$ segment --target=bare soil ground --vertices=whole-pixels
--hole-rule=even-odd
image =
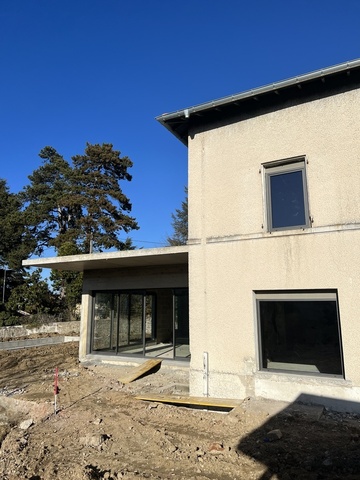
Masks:
[[[59,480],[136,479],[140,478],[201,480],[210,479],[288,480],[297,479],[360,479],[360,421],[357,415],[336,414],[319,409],[294,406],[287,408],[273,402],[246,399],[241,406],[227,413],[221,413],[137,400],[135,395],[147,393],[180,393],[181,386],[187,383],[187,372],[183,370],[161,370],[127,385],[122,384],[119,380],[131,367],[80,365],[78,361],[77,343],[0,352],[0,480]],[[55,366],[59,368],[59,410],[55,415],[53,390]],[[281,435],[268,433],[280,429]]]

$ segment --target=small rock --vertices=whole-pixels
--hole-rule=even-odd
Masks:
[[[96,418],[98,419],[95,419],[93,423],[96,425],[99,425],[102,421],[102,419],[100,418]]]
[[[32,419],[28,419],[23,421],[19,424],[19,428],[23,430],[26,430],[32,426],[34,422],[33,421]]]
[[[23,437],[19,439],[19,444],[23,446],[26,446],[28,442],[27,438]]]
[[[105,435],[89,435],[89,434],[84,437],[80,437],[80,444],[84,445],[85,446],[99,447],[108,437]]]
[[[265,438],[265,441],[270,442],[276,441],[282,438],[282,432],[279,430],[281,429],[275,429],[273,430],[268,432]]]
[[[321,463],[325,466],[331,466],[332,464],[332,460],[329,458],[327,458]]]
[[[215,455],[218,454],[223,454],[225,449],[222,443],[215,442],[211,444],[210,445],[208,449],[208,453]]]

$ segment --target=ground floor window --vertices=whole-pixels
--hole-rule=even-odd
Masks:
[[[287,371],[338,376],[344,376],[342,356],[340,324],[337,295],[337,291],[316,291],[302,292],[256,292],[257,317],[260,348],[259,349],[260,369]]]
[[[95,292],[93,296],[92,332],[91,353],[102,353],[166,358],[189,359],[190,355],[189,344],[189,312],[188,291],[187,287],[178,289],[163,289],[132,291],[107,291]]]

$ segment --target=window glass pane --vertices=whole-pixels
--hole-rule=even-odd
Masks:
[[[262,350],[262,368],[314,373],[343,375],[342,366],[339,328],[338,324],[337,305],[336,301],[311,301],[282,301],[271,301],[259,300],[261,342]]]
[[[273,229],[295,226],[301,226],[306,224],[306,218],[304,200],[303,181],[302,170],[279,174],[270,175],[271,218]]]

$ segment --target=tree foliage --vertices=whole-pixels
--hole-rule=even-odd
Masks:
[[[82,273],[75,271],[68,271],[52,270],[50,274],[50,278],[53,290],[58,296],[65,308],[66,318],[71,319],[78,319],[79,314],[78,307],[81,302],[82,286],[83,277]],[[64,243],[59,249],[58,253],[60,256],[73,255],[80,253],[78,247],[72,243]]]
[[[21,207],[22,206],[20,197],[16,194],[10,193],[6,181],[0,178],[0,223],[1,227],[0,244],[0,268],[7,268],[15,269],[20,267],[22,259],[26,258],[34,246],[34,241],[31,236],[27,235],[22,214]]]
[[[75,155],[69,162],[52,147],[48,146],[40,150],[41,166],[29,176],[30,183],[18,194],[10,193],[5,180],[0,180],[0,284],[5,302],[0,301],[0,324],[14,324],[22,311],[32,314],[58,314],[65,311],[65,317],[71,319],[76,318],[79,304],[81,300],[82,274],[75,272],[63,272],[55,271],[51,273],[52,289],[42,277],[39,270],[27,272],[21,266],[22,260],[33,254],[41,255],[46,249],[51,248],[59,255],[72,255],[114,248],[121,249],[134,249],[130,238],[121,239],[120,235],[139,228],[131,214],[131,203],[122,190],[122,184],[132,179],[128,171],[132,166],[131,160],[113,148],[113,144],[87,144],[83,155]]]
[[[78,221],[78,225],[85,249],[91,244],[96,251],[102,248],[108,249],[114,247],[120,250],[126,249],[123,241],[119,240],[118,236],[121,231],[126,233],[139,228],[134,218],[128,215],[131,210],[131,203],[120,187],[120,181],[131,181],[132,177],[127,171],[133,165],[129,157],[121,157],[119,151],[113,149],[113,144],[92,145],[88,143],[84,155],[73,156],[74,172],[73,178],[75,182],[75,194],[74,201],[83,208]]]
[[[56,309],[56,301],[50,290],[46,280],[41,278],[41,269],[37,269],[24,275],[24,281],[12,289],[6,305],[8,311],[13,314],[16,314],[20,312],[25,312],[29,314],[48,313],[53,313]]]
[[[185,188],[185,198],[182,203],[181,208],[175,210],[175,213],[172,214],[172,221],[173,235],[167,238],[167,244],[171,246],[186,245],[188,238],[188,191],[186,186]]]
[[[51,147],[46,147],[40,151],[39,155],[44,161],[42,165],[29,176],[30,184],[24,188],[22,195],[22,199],[25,206],[24,213],[25,222],[32,237],[36,239],[36,247],[34,253],[41,254],[46,247],[55,247],[61,244],[62,240],[70,236],[75,226],[76,217],[80,214],[80,208],[72,201],[72,171],[71,167],[55,149]]]
[[[121,157],[119,151],[113,149],[113,144],[92,145],[88,143],[84,155],[73,156],[71,165],[52,147],[45,147],[40,153],[40,157],[44,159],[43,165],[29,176],[30,184],[22,192],[25,207],[24,214],[32,236],[36,238],[37,245],[35,253],[40,254],[48,246],[58,249],[64,244],[70,242],[77,246],[82,253],[89,253],[91,247],[96,250],[115,248],[126,249],[130,241],[125,242],[119,239],[119,233],[139,229],[135,219],[128,215],[131,210],[131,203],[121,188],[121,182],[132,180],[128,170],[133,164],[128,157]]]

